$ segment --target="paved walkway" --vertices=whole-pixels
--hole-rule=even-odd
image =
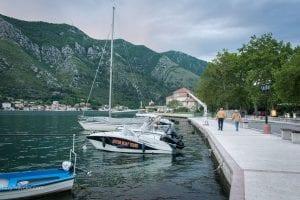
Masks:
[[[283,140],[279,137],[271,134],[265,134],[250,129],[242,128],[236,132],[233,124],[228,123],[224,123],[223,131],[218,131],[216,119],[208,119],[209,125],[204,125],[204,118],[189,118],[194,125],[198,127],[207,138],[217,159],[221,165],[222,170],[231,185],[230,196],[231,200],[241,199],[254,200],[300,200],[300,144],[292,144],[291,141]]]

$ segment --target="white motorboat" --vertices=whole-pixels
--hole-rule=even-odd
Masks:
[[[173,154],[180,153],[184,146],[182,139],[182,135],[177,134],[174,128],[169,128],[167,132],[161,130],[155,131],[147,129],[148,128],[132,129],[132,130],[125,126],[121,131],[105,132],[99,132],[90,134],[87,138],[93,145],[97,149],[106,151],[126,153],[131,153],[154,154]]]

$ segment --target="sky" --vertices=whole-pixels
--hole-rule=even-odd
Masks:
[[[300,0],[0,0],[0,14],[28,21],[43,21],[53,23],[65,23],[75,26],[84,32],[89,36],[96,39],[109,39],[110,28],[112,21],[112,6],[116,6],[115,19],[115,38],[120,38],[137,45],[144,45],[157,52],[163,52],[171,50],[180,51],[203,60],[211,61],[216,57],[217,53],[225,49],[231,52],[237,52],[237,49],[248,43],[253,35],[260,36],[265,33],[272,33],[275,39],[285,42],[290,42],[293,47],[300,45]]]

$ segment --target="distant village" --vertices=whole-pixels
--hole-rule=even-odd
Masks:
[[[34,101],[28,101],[21,99],[15,100],[11,97],[7,102],[3,102],[1,109],[5,111],[13,111],[17,110],[28,111],[81,111],[92,110],[90,103],[81,102],[72,106],[70,105],[60,104],[59,101],[53,101],[51,105],[38,105],[38,103]],[[191,91],[185,88],[181,88],[173,92],[171,96],[166,97],[166,105],[167,105],[174,100],[179,102],[181,106],[186,108],[191,111],[197,108],[197,102],[187,94],[191,92]],[[168,112],[169,108],[166,106],[161,106],[155,105],[155,103],[151,100],[145,108],[147,110],[159,112]],[[128,110],[128,107],[124,106],[116,106],[113,110]],[[107,111],[109,106],[104,105],[97,110],[102,111]]]
[[[17,100],[16,100],[9,102],[3,102],[2,105],[2,110],[7,111],[21,110],[26,111],[72,111],[87,110],[91,110],[90,105],[89,103],[83,103],[75,104],[74,106],[62,104],[59,103],[59,101],[53,101],[51,105],[36,105],[38,104],[34,101],[29,101],[31,102],[21,99]]]

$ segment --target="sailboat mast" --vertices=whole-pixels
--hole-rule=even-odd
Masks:
[[[113,48],[114,32],[114,18],[115,8],[113,5],[113,10],[112,25],[111,43],[111,51],[110,66],[110,80],[109,95],[109,117],[111,117],[111,108],[112,104],[111,106],[112,96],[112,75],[113,59]]]

